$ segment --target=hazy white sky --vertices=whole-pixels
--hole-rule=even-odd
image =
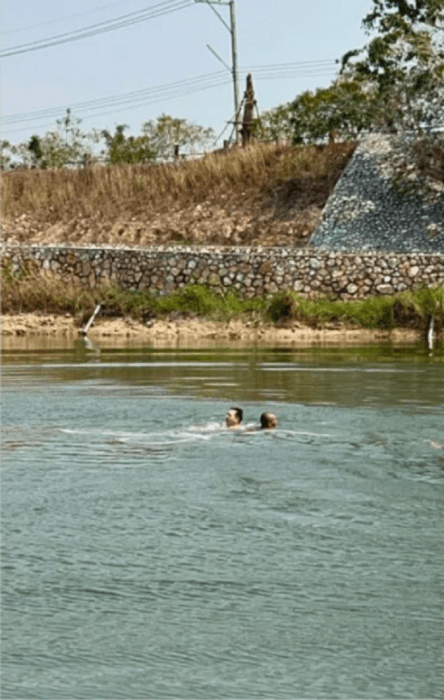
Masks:
[[[54,127],[56,118],[62,118],[68,106],[81,120],[85,132],[93,127],[113,130],[117,124],[128,123],[131,133],[139,134],[142,123],[165,113],[211,127],[219,134],[233,114],[233,92],[230,72],[209,51],[207,44],[231,67],[231,41],[229,32],[207,4],[190,0],[73,0],[69,3],[51,0],[2,0],[2,55],[17,47],[66,34],[96,25],[88,37],[35,50],[2,57],[2,137],[16,143],[27,140],[33,133],[42,134]],[[246,72],[252,72],[259,110],[265,110],[289,101],[302,91],[328,85],[338,69],[334,62],[347,51],[362,46],[367,40],[360,23],[374,3],[370,0],[235,0],[241,98],[244,92]],[[104,23],[125,16],[126,27],[98,34]],[[229,23],[229,5],[215,6],[221,16]],[[126,23],[141,16],[142,11],[157,16],[132,24]]]

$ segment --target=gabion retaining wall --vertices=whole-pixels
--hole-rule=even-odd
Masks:
[[[364,252],[356,253],[309,249],[244,247],[202,248],[181,246],[140,249],[118,247],[114,248],[55,246],[2,246],[2,265],[16,276],[31,264],[39,271],[51,271],[62,277],[92,288],[110,279],[125,290],[146,290],[163,295],[192,283],[206,284],[218,291],[236,290],[244,298],[272,294],[283,289],[289,289],[311,296],[322,294],[344,299],[362,298],[375,295],[385,295],[426,285],[435,286],[444,284],[444,253],[390,253]]]
[[[400,157],[399,148],[394,145],[389,137],[378,134],[370,134],[361,140],[336,185],[325,207],[320,221],[310,238],[310,244],[314,247],[323,247],[333,250],[385,251],[434,253],[444,251],[444,183],[430,181],[421,193],[418,182],[413,172],[411,182],[412,190],[409,194],[393,184],[394,170],[393,163]]]

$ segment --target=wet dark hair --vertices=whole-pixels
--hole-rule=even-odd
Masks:
[[[261,428],[264,429],[274,427],[276,426],[271,424],[277,421],[276,416],[271,413],[265,412],[261,414],[260,418]]]
[[[243,419],[243,411],[241,408],[235,407],[231,407],[230,410],[234,411],[240,423]]]

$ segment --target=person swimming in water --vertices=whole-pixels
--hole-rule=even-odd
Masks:
[[[231,407],[228,411],[226,415],[225,422],[227,428],[242,428],[241,424],[243,419],[243,409],[235,407]]]
[[[277,427],[278,421],[276,415],[272,413],[266,412],[261,414],[260,419],[261,429],[273,429]]]

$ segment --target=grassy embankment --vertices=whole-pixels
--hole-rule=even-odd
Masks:
[[[280,244],[303,245],[318,219],[328,197],[353,150],[355,144],[333,145],[324,148],[259,146],[173,166],[127,166],[78,170],[12,172],[3,175],[2,186],[4,240],[12,239],[18,242],[119,244],[134,245],[181,242],[212,244]],[[283,324],[296,321],[318,328],[328,323],[342,323],[367,328],[424,327],[430,314],[434,315],[438,333],[444,321],[444,292],[443,288],[349,302],[322,299],[314,301],[283,291],[269,299],[242,300],[230,293],[223,296],[196,285],[166,297],[156,297],[147,293],[124,292],[109,285],[90,291],[50,275],[36,275],[32,269],[16,278],[7,267],[2,272],[2,313],[38,312],[75,314],[80,326],[98,303],[102,303],[102,316],[130,316],[143,321],[159,316],[195,315],[225,321],[234,317],[262,320]]]
[[[3,173],[2,184],[3,241],[44,243],[152,245],[173,243],[243,245],[251,244],[280,245],[303,245],[319,219],[327,199],[354,149],[354,143],[314,147],[277,147],[273,145],[257,145],[250,148],[209,155],[203,159],[171,165],[153,165],[96,167],[74,170],[25,170]]]

